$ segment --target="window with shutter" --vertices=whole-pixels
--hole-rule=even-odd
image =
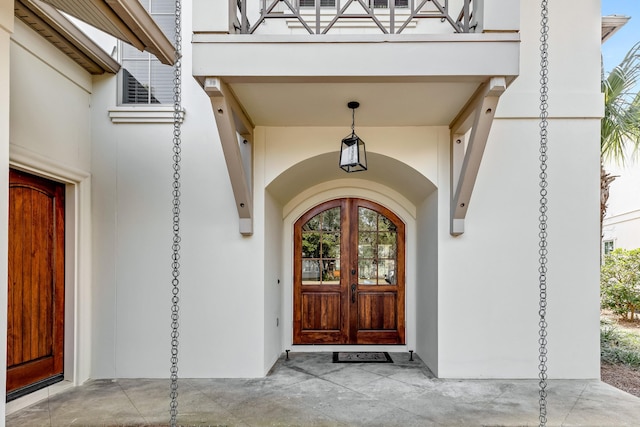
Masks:
[[[389,6],[389,0],[373,0],[373,7],[376,8],[388,8]],[[408,0],[395,0],[395,7],[398,8],[407,8],[408,6]]]
[[[389,8],[389,0],[368,0],[371,7],[378,8]],[[300,7],[315,7],[316,0],[299,0]],[[336,0],[320,0],[320,7],[336,7]],[[408,0],[395,0],[395,6],[398,8],[408,8]]]
[[[299,5],[300,3],[300,7],[315,7],[315,1],[317,0],[300,0]],[[320,6],[323,7],[335,7],[335,0],[320,0]]]
[[[171,104],[173,100],[173,68],[163,64],[152,55],[148,53],[139,51],[135,48],[127,44],[121,43],[120,48],[121,75],[120,77],[121,91],[120,104]],[[175,0],[140,0],[140,2],[150,14],[165,34],[171,40],[175,39]]]

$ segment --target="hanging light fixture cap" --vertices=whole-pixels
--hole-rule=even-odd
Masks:
[[[346,105],[351,109],[357,109],[360,105],[360,103],[356,101],[351,101]]]

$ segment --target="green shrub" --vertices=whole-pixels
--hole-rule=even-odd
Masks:
[[[640,311],[640,249],[629,250],[617,249],[605,256],[603,264],[601,268],[601,303],[603,308],[609,309],[623,318],[630,319],[634,319],[636,312]]]
[[[611,364],[623,364],[632,367],[636,369],[640,369],[640,335],[621,330],[609,322],[603,321],[600,328],[601,354],[601,360]]]

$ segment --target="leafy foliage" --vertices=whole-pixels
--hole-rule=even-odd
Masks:
[[[601,121],[601,180],[600,223],[602,232],[602,224],[606,213],[609,195],[609,187],[616,177],[609,174],[604,167],[604,161],[614,161],[623,165],[629,152],[628,147],[634,147],[633,154],[637,154],[640,143],[640,94],[637,90],[640,79],[640,42],[633,46],[619,65],[612,70],[606,78],[602,70],[601,87],[604,97],[604,115]]]
[[[625,159],[625,145],[631,143],[636,149],[640,143],[640,93],[636,92],[638,83],[640,83],[640,43],[636,43],[630,50],[620,64],[613,69],[606,78],[602,79],[601,85],[605,103],[605,110],[601,125],[601,153],[604,160],[613,160],[623,163]]]
[[[640,249],[626,250],[618,248],[609,254],[605,256],[603,264],[601,268],[601,303],[603,307],[610,309],[615,313],[623,318],[633,319],[636,312],[640,311]]]
[[[632,367],[636,369],[640,369],[640,335],[624,331],[607,321],[601,321],[600,333],[601,351],[601,360],[611,364],[623,364]]]

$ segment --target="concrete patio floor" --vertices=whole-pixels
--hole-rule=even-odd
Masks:
[[[332,363],[332,353],[290,353],[290,360],[280,359],[267,377],[256,379],[179,379],[179,425],[187,426],[538,426],[538,386],[535,380],[450,380],[436,379],[416,355],[411,362],[407,353],[391,353],[394,363]],[[154,426],[167,425],[169,421],[168,381],[153,379],[120,379],[116,380],[92,380],[79,387],[71,388],[11,414],[6,417],[6,426]],[[548,388],[548,426],[640,426],[640,399],[596,380],[552,380]]]

